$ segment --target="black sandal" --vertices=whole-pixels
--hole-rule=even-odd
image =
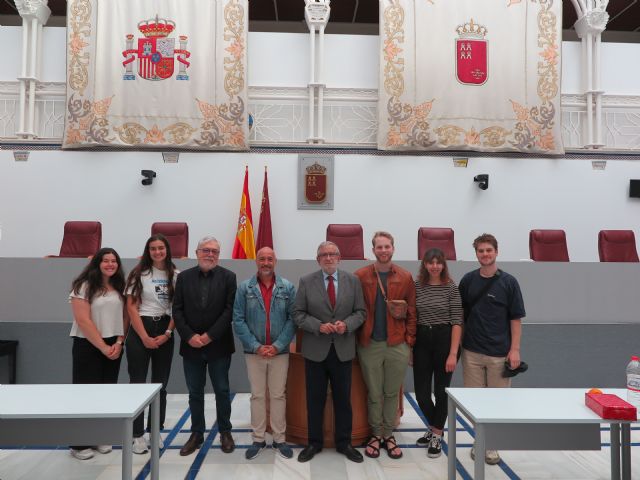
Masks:
[[[385,448],[389,457],[392,459],[400,459],[403,455],[403,453],[398,445],[396,440],[393,435],[384,440]],[[397,450],[399,453],[392,453]]]
[[[365,455],[370,458],[378,458],[380,455],[380,449],[383,445],[383,441],[381,437],[374,435],[372,435],[367,442],[365,451]],[[378,442],[378,447],[375,446],[374,442]],[[368,450],[368,449],[374,450],[372,454]]]

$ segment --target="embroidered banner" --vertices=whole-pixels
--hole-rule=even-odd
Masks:
[[[380,71],[378,148],[385,150],[442,150],[513,151],[552,155],[564,153],[561,136],[560,107],[562,1],[554,0],[380,0]]]
[[[63,148],[83,148],[95,146],[113,146],[139,148],[176,148],[214,150],[248,150],[246,50],[248,7],[247,0],[69,0],[67,14],[67,100]]]

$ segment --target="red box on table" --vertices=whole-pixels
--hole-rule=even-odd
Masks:
[[[585,405],[591,409],[603,419],[624,420],[637,420],[637,408],[614,394],[603,394],[585,393]]]

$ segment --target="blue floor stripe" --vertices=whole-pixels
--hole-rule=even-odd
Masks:
[[[405,391],[405,397],[409,403],[427,427],[428,421],[419,407],[417,403],[409,393]],[[456,469],[463,479],[464,480],[472,480],[472,478],[460,461],[456,457]],[[445,455],[448,456],[448,445],[445,441],[443,436],[442,443],[442,449]]]
[[[179,433],[181,428],[190,416],[190,411],[188,407],[164,441],[164,448],[160,452],[160,459],[168,447],[169,449],[171,443]],[[145,465],[142,470],[135,478],[135,480],[143,480],[150,474],[151,462],[149,459]]]
[[[219,429],[217,419],[210,432],[207,437],[206,437],[191,466],[185,477],[185,480],[191,480],[195,479],[200,469],[204,459],[211,448],[214,440],[218,433]],[[230,396],[230,402],[232,402],[235,395],[233,392]]]
[[[512,480],[520,480],[520,477],[501,459],[498,465],[508,477]],[[457,420],[470,435],[475,439],[475,432],[467,422],[458,414],[457,416]]]

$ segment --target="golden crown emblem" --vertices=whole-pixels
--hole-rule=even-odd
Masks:
[[[465,38],[484,38],[488,32],[486,27],[480,25],[476,23],[471,18],[470,22],[458,26],[456,30],[457,30],[459,36]]]
[[[321,165],[316,162],[313,165],[306,167],[307,174],[311,175],[316,174],[325,174],[327,168]]]
[[[150,19],[144,20],[138,23],[138,30],[146,37],[166,37],[174,31],[175,27],[175,22],[167,19],[160,19],[157,14],[154,19]]]

